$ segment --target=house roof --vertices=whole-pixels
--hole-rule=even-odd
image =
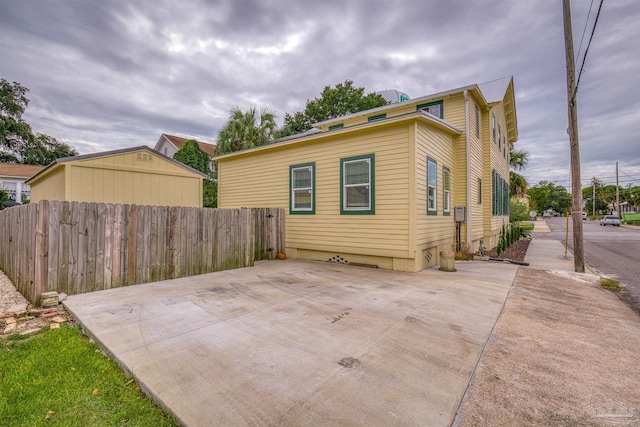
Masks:
[[[85,160],[119,154],[134,152],[143,150],[162,158],[202,177],[207,178],[208,176],[203,173],[165,155],[147,146],[138,146],[129,148],[89,154],[62,158],[57,159],[28,180],[26,182],[27,184],[41,177],[58,168],[62,165],[66,163]]]
[[[165,138],[171,142],[178,150],[182,148],[187,141],[196,139],[192,138],[184,138],[176,136],[163,133],[160,139]],[[201,150],[205,152],[208,156],[214,156],[215,150],[216,145],[207,143],[196,140]]]
[[[0,176],[4,177],[25,178],[29,178],[44,169],[44,166],[17,164],[0,163]]]
[[[317,140],[330,136],[358,131],[364,128],[371,128],[384,126],[395,123],[411,120],[419,120],[427,123],[441,130],[451,134],[460,135],[462,131],[445,121],[422,110],[406,114],[396,116],[334,130],[323,132],[317,129],[312,132],[308,131],[304,133],[294,135],[282,138],[271,144],[233,152],[214,157],[213,160],[218,160],[271,150],[278,149],[295,144]]]
[[[488,103],[499,102],[503,100],[512,78],[511,76],[503,78],[480,84],[478,86],[483,94]]]
[[[340,122],[354,118],[368,116],[379,112],[383,112],[397,108],[401,108],[409,104],[420,104],[432,100],[467,91],[475,91],[484,104],[488,104],[478,86],[476,84],[441,92],[440,92],[412,99],[401,103],[393,103],[370,109],[345,115],[315,123],[311,126],[318,127],[335,122]]]

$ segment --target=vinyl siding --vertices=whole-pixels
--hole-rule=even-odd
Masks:
[[[458,179],[457,172],[454,167],[455,137],[436,130],[422,124],[416,124],[416,153],[415,158],[416,178],[415,182],[416,202],[416,252],[420,255],[422,250],[436,247],[436,254],[441,250],[453,250],[455,225],[453,208],[457,190],[456,183]],[[437,162],[437,185],[436,196],[437,215],[427,215],[427,156]],[[451,213],[447,217],[443,213],[443,166],[450,168],[451,180]]]
[[[329,134],[324,138],[291,146],[284,150],[265,151],[259,154],[219,160],[219,206],[227,208],[234,207],[281,207],[286,209],[286,248],[326,252],[359,254],[388,257],[409,257],[409,188],[408,183],[409,125],[402,124],[356,132],[338,137]],[[340,159],[367,154],[375,154],[375,215],[340,215]],[[316,162],[315,186],[316,203],[314,215],[289,215],[289,165]]]
[[[506,215],[492,215],[492,205],[493,192],[492,183],[492,170],[497,171],[505,181],[509,182],[509,154],[504,155],[502,144],[500,149],[498,142],[493,140],[491,129],[491,114],[495,115],[497,124],[501,127],[503,137],[506,133],[506,120],[502,103],[497,103],[491,107],[489,111],[485,114],[483,130],[483,135],[486,135],[484,146],[485,165],[484,172],[483,185],[485,189],[483,196],[484,225],[485,247],[490,248],[497,246],[497,239],[502,225],[509,222],[509,217]],[[508,142],[508,137],[503,139]]]

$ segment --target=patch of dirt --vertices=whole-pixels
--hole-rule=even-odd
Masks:
[[[587,280],[586,276],[578,280],[551,272],[519,268],[511,291],[488,346],[478,365],[470,388],[454,425],[461,426],[608,426],[616,425],[640,426],[640,374],[637,358],[640,353],[640,317],[609,291],[600,288],[596,281]]]
[[[504,251],[498,255],[495,248],[488,252],[488,255],[492,257],[504,259],[508,259],[523,262],[526,255],[531,240],[526,239],[522,239],[515,242]]]

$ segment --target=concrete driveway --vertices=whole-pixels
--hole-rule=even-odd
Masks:
[[[128,370],[136,376],[144,389],[169,409],[187,426],[258,426],[267,425],[290,426],[412,425],[447,426],[451,423],[478,360],[505,301],[516,272],[516,266],[488,263],[457,263],[458,273],[447,273],[432,269],[412,274],[327,263],[291,260],[259,262],[253,267],[72,296],[64,304],[92,336]]]

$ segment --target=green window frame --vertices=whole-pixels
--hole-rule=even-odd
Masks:
[[[290,214],[315,214],[315,162],[293,165],[289,166],[290,178],[290,190],[289,194],[290,198],[289,211]]]
[[[333,125],[329,127],[329,131],[336,130],[344,128],[344,124],[342,123],[334,125]]]
[[[370,122],[378,120],[385,119],[386,118],[386,114],[378,114],[380,115],[376,115],[368,117],[368,122]]]
[[[483,179],[479,178],[477,180],[477,187],[478,185],[477,194],[477,204],[482,204],[482,180]]]
[[[416,106],[416,111],[424,110],[437,117],[443,119],[444,115],[443,104],[443,100],[438,101],[420,104]]]
[[[497,213],[497,174],[495,170],[492,170],[492,215],[496,215]]]
[[[426,176],[427,184],[427,215],[437,215],[437,161],[427,156],[427,172]]]
[[[496,118],[494,114],[492,112],[491,117],[491,124],[492,138],[495,143],[496,140]]]
[[[375,214],[375,154],[368,154],[340,159],[340,176],[341,196],[340,198],[341,214],[348,215],[371,215]]]
[[[478,105],[476,103],[475,108],[475,133],[477,137],[480,137],[480,109]]]
[[[443,216],[449,216],[451,212],[451,190],[450,192],[451,184],[451,179],[450,168],[443,166],[442,170],[443,172]]]

